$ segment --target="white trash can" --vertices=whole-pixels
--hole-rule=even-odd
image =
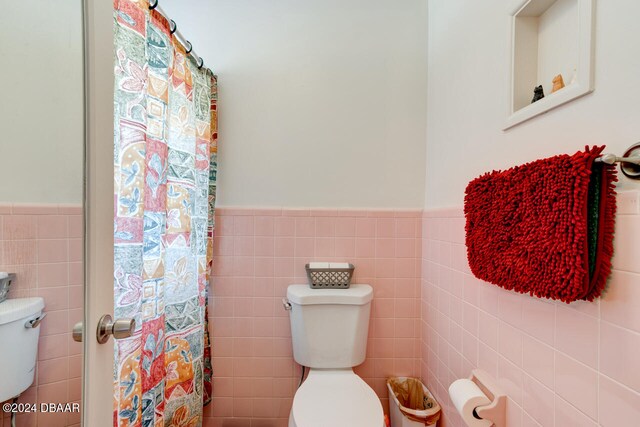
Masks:
[[[404,377],[392,377],[387,380],[387,387],[389,395],[389,402],[391,427],[408,427],[431,426],[436,426],[441,414],[441,408],[430,392],[423,383],[416,379]],[[421,410],[410,408],[402,405],[394,389],[400,384],[404,384],[408,380],[417,380],[422,387],[424,395],[424,405],[425,409]]]

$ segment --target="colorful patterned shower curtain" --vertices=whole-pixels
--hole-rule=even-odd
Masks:
[[[207,329],[207,290],[212,259],[213,217],[216,187],[216,77],[207,69],[199,69],[183,48],[170,34],[168,22],[157,12],[149,10],[147,0],[114,0],[115,65],[114,128],[115,199],[114,228],[115,269],[114,274],[115,318],[135,318],[136,329],[134,337],[115,342],[114,391],[114,426],[195,427],[202,424],[202,408],[211,398],[211,369],[209,339]]]

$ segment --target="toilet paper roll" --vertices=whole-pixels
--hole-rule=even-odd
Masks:
[[[458,379],[451,384],[449,388],[449,392],[452,402],[468,427],[490,427],[493,423],[492,421],[478,418],[473,414],[476,407],[487,405],[491,403],[489,399],[473,381],[468,379]]]
[[[0,279],[3,279],[8,278],[8,273],[6,272],[0,272]]]

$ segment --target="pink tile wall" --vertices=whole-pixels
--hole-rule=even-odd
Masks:
[[[356,267],[353,283],[367,283],[373,285],[374,293],[366,362],[354,370],[379,394],[387,411],[386,377],[390,375],[417,375],[420,369],[419,346],[419,284],[421,249],[421,211],[297,210],[232,209],[218,209],[215,245],[214,276],[210,300],[213,341],[214,396],[213,405],[205,408],[205,426],[243,426],[286,427],[293,397],[300,377],[300,367],[293,361],[288,313],[283,308],[281,300],[286,294],[287,285],[306,282],[304,263],[315,260],[352,262]]]
[[[594,303],[578,302],[570,304],[534,298],[505,290],[473,278],[468,267],[464,242],[464,221],[462,209],[426,211],[423,218],[421,302],[422,335],[421,339],[422,377],[444,407],[444,417],[440,426],[464,426],[448,398],[448,385],[457,378],[467,377],[472,369],[480,367],[496,377],[508,395],[508,426],[579,427],[597,426],[614,427],[638,426],[640,418],[640,372],[638,365],[640,346],[640,217],[635,209],[621,209],[617,219],[615,243],[614,270],[605,295]]]
[[[290,283],[305,283],[304,263],[313,260],[351,261],[356,265],[355,283],[370,283],[375,290],[366,363],[355,369],[380,396],[387,411],[384,379],[390,375],[421,375],[446,410],[440,426],[463,426],[448,398],[447,387],[456,378],[464,377],[477,366],[495,375],[509,395],[509,426],[633,426],[640,415],[640,379],[635,356],[640,353],[640,265],[637,260],[640,215],[623,212],[618,216],[615,245],[614,270],[606,296],[594,303],[563,304],[508,292],[475,279],[468,269],[464,244],[464,220],[461,209],[422,212],[412,211],[219,209],[217,217],[216,262],[211,301],[215,380],[214,405],[205,408],[205,426],[285,426],[301,370],[292,359],[288,317],[280,302]],[[82,227],[80,207],[62,206],[0,206],[0,269],[18,273],[10,297],[41,296],[46,300],[47,321],[43,322],[36,382],[24,395],[25,402],[80,401],[81,375],[80,346],[70,340],[69,330],[82,317]],[[19,416],[19,426],[65,426],[78,424],[79,414],[55,415]],[[0,426],[9,426],[7,415],[0,419]]]
[[[83,304],[82,242],[83,238],[82,207],[74,205],[16,205],[0,204],[0,271],[16,272],[17,276],[10,289],[9,298],[31,297],[39,296],[44,298],[47,316],[41,325],[36,377],[33,385],[20,398],[19,402],[40,403],[56,403],[79,402],[81,398],[81,373],[82,365],[81,344],[72,341],[70,331],[75,323],[82,320]],[[28,415],[17,415],[17,425],[21,427],[55,427],[80,425],[80,413],[40,413]],[[10,423],[8,413],[0,417],[0,426],[8,427]]]

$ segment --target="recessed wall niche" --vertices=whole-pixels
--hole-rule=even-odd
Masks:
[[[594,0],[526,0],[511,14],[510,36],[511,68],[508,95],[508,112],[504,130],[593,91],[593,40]],[[552,93],[554,76],[562,75],[565,87]],[[532,103],[534,87],[543,86],[545,97]]]

